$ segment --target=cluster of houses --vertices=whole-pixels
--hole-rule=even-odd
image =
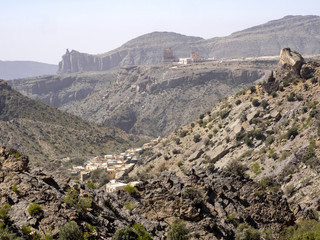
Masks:
[[[92,171],[99,169],[104,170],[107,174],[108,178],[110,182],[106,184],[105,189],[107,192],[111,192],[122,189],[128,184],[133,186],[137,184],[137,182],[124,183],[116,181],[120,178],[125,174],[132,170],[137,161],[141,161],[140,154],[143,151],[150,148],[154,143],[159,142],[160,138],[158,138],[153,140],[149,143],[144,144],[142,148],[129,149],[123,153],[117,154],[112,154],[97,156],[93,158],[86,162],[84,166],[73,166],[71,174],[75,176],[80,176],[80,181],[85,182],[90,176]]]

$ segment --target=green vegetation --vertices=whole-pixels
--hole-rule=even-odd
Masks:
[[[256,86],[252,86],[248,89],[250,89],[250,92],[251,94],[256,92]]]
[[[128,226],[122,228],[117,230],[114,236],[114,240],[152,240],[152,236],[147,232],[144,226],[140,223],[135,223],[132,227]]]
[[[261,107],[262,105],[263,109],[266,109],[269,104],[267,100],[262,100],[261,103]]]
[[[18,191],[18,186],[17,185],[13,185],[12,187],[12,191],[15,193],[19,192]]]
[[[92,189],[97,189],[97,186],[93,183],[95,182],[89,181],[88,180],[87,185],[88,187]]]
[[[240,105],[242,103],[241,100],[237,99],[239,100],[236,100],[235,104],[238,105]]]
[[[40,214],[42,212],[42,208],[39,204],[35,203],[32,203],[28,208],[28,213],[33,216]]]
[[[60,228],[60,231],[58,240],[84,240],[84,235],[82,231],[79,226],[78,226],[76,222],[72,221],[70,222],[69,222]]]
[[[187,130],[182,130],[182,131],[180,131],[179,135],[182,138],[185,137],[188,134],[188,131]],[[194,125],[194,124],[193,124]],[[194,126],[193,127],[194,127]]]
[[[258,99],[253,99],[252,101],[252,105],[256,107],[260,106],[260,103]]]
[[[201,136],[199,134],[195,134],[197,135],[194,135],[193,141],[196,143],[200,141],[201,140]]]
[[[261,169],[259,163],[255,162],[257,163],[254,163],[251,167],[252,172],[256,173],[255,174],[255,175],[259,175],[261,173]]]
[[[259,240],[261,239],[261,235],[259,231],[256,229],[252,227],[245,223],[240,223],[242,224],[239,224],[236,231],[235,238],[237,240]]]
[[[221,111],[220,110],[219,115],[221,119],[225,119],[227,116],[228,118],[228,116],[230,112],[229,110],[225,109]]]
[[[298,134],[298,129],[295,125],[294,127],[290,128],[285,135],[286,140],[287,139],[290,139],[291,137],[295,138]]]
[[[37,160],[40,164],[46,159],[53,159],[62,158],[68,156],[72,158],[83,156],[99,155],[107,149],[110,151],[124,150],[134,145],[140,145],[139,141],[145,142],[146,139],[126,134],[124,132],[114,128],[110,128],[85,121],[80,118],[68,113],[62,111],[26,97],[16,91],[11,89],[6,83],[2,83],[1,94],[1,104],[0,121],[9,121],[13,120],[11,125],[3,125],[0,132],[3,135],[6,131],[15,136],[13,140],[16,145],[23,145],[18,150],[29,156],[31,160]],[[20,155],[17,151],[11,155],[19,159]],[[41,143],[46,144],[44,148]]]
[[[319,222],[315,220],[307,220],[299,222],[296,226],[291,226],[284,229],[281,233],[279,239],[282,240],[319,240],[320,238],[320,222]]]
[[[5,203],[4,206],[3,205],[0,209],[0,218],[6,226],[9,222],[9,216],[8,214],[11,206],[7,203]]]
[[[80,212],[88,210],[89,207],[90,209],[92,202],[92,198],[90,197],[80,197],[78,191],[74,189],[69,189],[68,188],[67,193],[63,198],[63,200],[67,205],[69,207],[74,207]]]
[[[134,209],[136,205],[135,202],[131,201],[127,201],[126,203],[125,201],[124,207],[131,212],[132,210],[133,212],[133,208]]]
[[[128,184],[128,185],[125,186],[124,189],[126,191],[131,195],[135,194],[137,190],[136,188]]]
[[[315,148],[315,141],[311,141],[309,145],[306,150],[306,151],[302,157],[302,162],[303,162],[307,165],[314,167],[318,166],[319,162],[319,160],[316,155]]]
[[[188,238],[188,229],[187,229],[185,224],[183,220],[177,219],[171,224],[171,225],[168,232],[167,236],[168,240],[187,240]]]
[[[234,160],[229,161],[224,170],[228,172],[230,172],[235,175],[242,177],[244,177],[246,169],[247,169],[246,166],[241,163],[237,160],[233,159]]]

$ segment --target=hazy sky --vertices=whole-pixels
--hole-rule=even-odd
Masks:
[[[220,36],[226,36],[234,32],[272,20],[281,18],[287,15],[320,15],[320,7],[319,0],[191,0],[50,0],[0,0],[0,60],[29,60],[57,64],[67,48],[94,54],[103,53],[118,47],[133,38],[154,31],[171,31],[187,35],[209,38]]]

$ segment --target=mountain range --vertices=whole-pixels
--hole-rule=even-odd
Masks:
[[[49,64],[31,61],[0,61],[0,79],[9,80],[20,78],[35,77],[35,76],[56,74],[58,70],[58,66],[53,64]]]
[[[120,47],[107,53],[96,55],[87,54],[72,50],[71,52],[67,51],[59,65],[59,73],[66,73],[92,71],[101,71],[128,65],[152,65],[162,63],[163,50],[171,47],[176,58],[189,57],[192,51],[199,52],[203,58],[237,58],[248,57],[271,56],[278,55],[281,49],[285,47],[289,47],[303,54],[319,54],[320,34],[320,16],[286,16],[286,17],[234,33],[225,37],[217,37],[209,39],[205,39],[198,37],[192,37],[170,32],[153,32],[136,38],[126,43]]]

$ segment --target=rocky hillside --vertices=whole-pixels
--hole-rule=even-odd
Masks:
[[[53,177],[38,169],[29,169],[27,157],[20,156],[17,152],[10,152],[2,148],[0,154],[0,212],[1,226],[0,237],[4,239],[55,239],[126,239],[142,239],[137,236],[143,236],[147,239],[165,239],[173,234],[188,235],[190,239],[234,239],[235,234],[258,234],[253,227],[261,229],[269,239],[273,236],[278,236],[282,227],[294,224],[295,217],[281,193],[267,192],[263,191],[261,186],[249,179],[241,178],[226,172],[205,170],[198,167],[194,168],[181,179],[171,172],[164,172],[153,180],[142,182],[135,188],[129,188],[128,192],[123,190],[112,193],[106,193],[102,190],[95,190],[90,188],[85,184],[78,184],[58,173]],[[238,223],[243,223],[241,229],[236,227]],[[174,227],[180,218],[179,227]],[[120,237],[127,234],[127,238]]]
[[[281,49],[285,47],[290,47],[304,54],[319,54],[320,34],[320,16],[287,16],[281,19],[272,21],[267,23],[234,33],[226,37],[214,38],[206,40],[198,37],[193,37],[185,36],[180,34],[164,32],[155,32],[141,36],[128,42],[120,47],[114,50],[104,54],[96,55],[87,54],[76,51],[67,51],[59,65],[59,73],[67,73],[89,71],[103,71],[122,66],[133,65],[152,65],[161,63],[163,50],[169,47],[172,48],[176,57],[189,57],[192,51],[200,52],[202,57],[230,58],[241,57],[252,57],[278,55]]]
[[[211,110],[201,114],[197,121],[181,128],[160,141],[143,154],[150,157],[143,164],[136,167],[130,176],[138,179],[142,178],[146,179],[151,178],[165,170],[174,171],[181,177],[185,176],[190,169],[199,166],[215,171],[225,170],[239,176],[252,179],[262,188],[256,192],[257,196],[271,192],[284,192],[297,219],[310,218],[316,218],[320,209],[319,192],[320,177],[319,170],[320,162],[319,158],[320,150],[320,111],[319,107],[320,97],[320,62],[305,62],[301,55],[288,49],[282,49],[279,64],[266,81],[241,92],[235,95],[224,99]]]
[[[277,63],[273,60],[257,59],[256,60],[238,61],[210,62],[186,66],[149,66],[124,67],[116,71],[108,72],[91,72],[60,75],[10,81],[11,86],[27,96],[71,113],[90,121],[118,127],[130,133],[147,135],[156,137],[160,135],[165,136],[179,127],[192,121],[201,113],[210,109],[223,96],[231,95],[258,80],[267,76]]]
[[[30,154],[32,160],[44,161],[44,160],[68,157],[72,158],[76,157],[101,154],[113,151],[120,151],[129,147],[133,144],[138,144],[139,138],[127,135],[122,131],[118,129],[104,127],[83,121],[82,119],[61,111],[37,101],[29,99],[11,88],[3,79],[0,83],[0,144],[17,149],[21,152],[26,154]]]
[[[14,79],[21,78],[33,77],[43,75],[49,75],[56,74],[58,70],[58,66],[57,65],[41,63],[37,62],[29,61],[0,61],[0,79],[10,80]]]

